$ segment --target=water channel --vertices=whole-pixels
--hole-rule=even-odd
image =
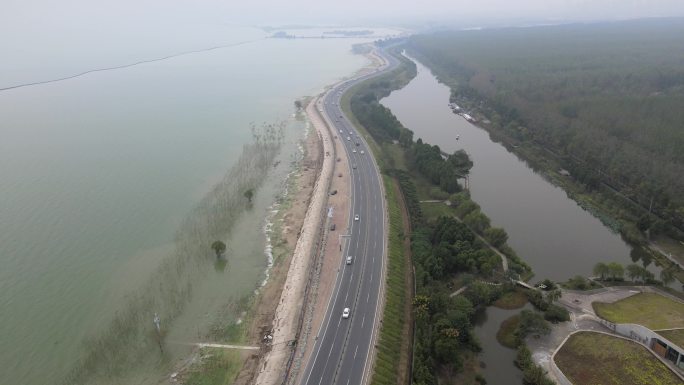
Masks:
[[[439,83],[428,68],[417,62],[417,76],[407,86],[383,99],[382,104],[391,109],[403,125],[414,132],[414,139],[422,138],[427,143],[439,145],[442,150],[450,153],[463,148],[474,162],[470,177],[470,190],[473,200],[479,204],[494,226],[504,228],[510,237],[508,242],[535,273],[534,281],[546,278],[562,282],[576,275],[590,276],[594,265],[599,262],[616,262],[626,265],[633,263],[635,254],[623,240],[575,202],[560,188],[549,182],[501,145],[492,141],[487,132],[453,113],[448,106],[450,91],[446,85]],[[521,373],[511,364],[516,352],[498,344],[495,335],[501,321],[519,312],[488,308],[475,329],[485,351],[479,357],[487,367],[497,369],[484,371],[489,385],[506,385],[519,382],[510,379],[521,378]],[[648,267],[658,277],[659,269],[651,263]]]

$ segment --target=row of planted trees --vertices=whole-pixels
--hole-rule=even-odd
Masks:
[[[637,264],[631,264],[624,266],[616,262],[605,263],[599,262],[593,267],[593,274],[601,280],[608,281],[624,281],[625,277],[634,282],[651,283],[658,283],[654,274],[644,267]],[[674,271],[672,268],[666,268],[661,270],[659,278],[665,286],[675,281]]]

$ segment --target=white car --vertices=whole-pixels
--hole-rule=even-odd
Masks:
[[[348,136],[347,139],[349,141],[352,139]]]
[[[357,153],[356,149],[353,149],[353,153]]]
[[[352,256],[347,256],[346,259],[346,263],[347,265],[351,265],[353,260]]]
[[[360,221],[358,220],[360,219],[358,214],[357,213],[354,217],[355,222],[356,221]]]
[[[360,154],[364,155],[362,154],[365,154],[364,150],[362,150],[361,149]]]
[[[342,318],[346,319],[349,318],[350,314],[350,309],[348,308],[344,308],[342,315]]]

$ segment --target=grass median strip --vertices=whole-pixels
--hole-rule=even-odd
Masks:
[[[375,367],[371,383],[379,385],[396,385],[399,370],[398,366],[403,344],[408,343],[407,338],[403,334],[405,320],[403,308],[406,300],[405,261],[403,237],[407,230],[403,228],[402,215],[395,186],[391,178],[387,176],[383,176],[387,198],[387,204],[389,215],[389,228],[388,261],[385,294],[386,298],[382,323],[378,341],[378,353]]]

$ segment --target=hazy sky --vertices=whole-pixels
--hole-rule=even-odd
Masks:
[[[92,23],[117,21],[126,22],[149,19],[166,20],[186,20],[248,24],[316,23],[384,23],[391,24],[397,21],[422,23],[431,22],[462,22],[479,20],[532,19],[547,20],[570,19],[605,19],[656,16],[684,16],[684,0],[420,0],[211,0],[2,0],[0,20],[4,25],[22,25],[27,28],[32,23],[61,23],[66,20],[72,23]]]

